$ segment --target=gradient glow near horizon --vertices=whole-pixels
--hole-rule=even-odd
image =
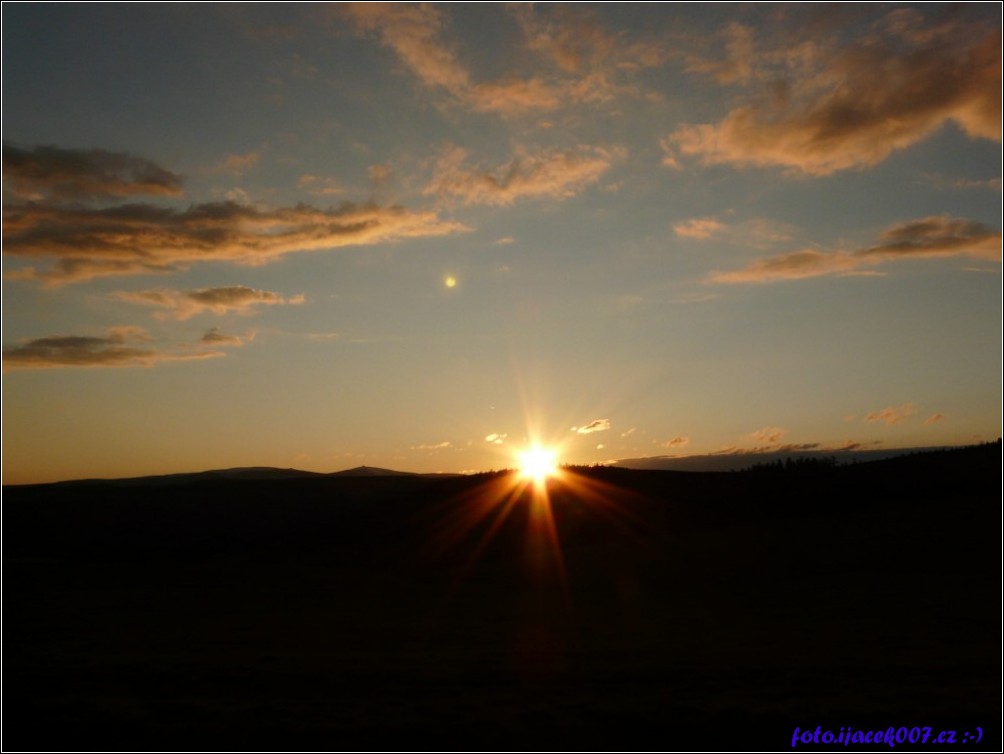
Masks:
[[[332,471],[365,464],[426,473],[514,467],[518,453],[534,443],[560,448],[561,463],[787,448],[889,448],[988,442],[1001,434],[1001,4],[844,5],[622,4],[613,5],[375,4],[3,4],[3,482],[139,475],[258,465]]]

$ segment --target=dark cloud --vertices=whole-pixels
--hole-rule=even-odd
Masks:
[[[127,154],[96,149],[88,150],[65,149],[53,146],[38,146],[30,150],[4,144],[2,155],[5,189],[20,199],[83,201],[144,195],[178,196],[182,193],[180,177],[150,161]]]
[[[222,355],[218,352],[176,353],[159,350],[149,345],[153,339],[141,328],[133,327],[111,328],[104,337],[80,336],[53,336],[36,339],[3,351],[3,365],[5,369],[53,368],[70,367],[149,367],[161,362],[210,358]]]
[[[404,208],[346,203],[327,211],[302,204],[289,208],[261,209],[231,202],[196,204],[182,211],[140,203],[102,208],[88,208],[32,203],[4,207],[3,253],[27,260],[52,262],[47,266],[34,266],[14,272],[11,277],[32,278],[56,285],[105,276],[176,271],[197,262],[220,261],[252,265],[268,263],[292,252],[383,243],[416,237],[439,236],[468,230],[461,224],[441,219],[435,212],[410,211]]]

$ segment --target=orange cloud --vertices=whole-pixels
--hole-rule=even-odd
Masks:
[[[617,48],[617,39],[605,31],[592,15],[566,6],[542,9],[528,4],[514,5],[510,9],[522,28],[527,45],[532,50],[543,52],[552,58],[559,68],[568,73],[574,73],[608,60]]]
[[[958,256],[966,256],[994,260],[1001,259],[1001,233],[974,221],[945,215],[922,218],[897,225],[883,232],[877,245],[849,252],[822,252],[814,250],[804,250],[758,259],[741,269],[727,272],[716,271],[709,274],[708,281],[716,283],[758,283],[809,278],[838,274],[858,274],[864,268],[904,259]]]
[[[883,422],[890,426],[907,420],[916,413],[916,407],[911,403],[906,403],[898,407],[888,407],[881,410],[869,413],[864,417],[864,421],[871,422]]]
[[[183,291],[166,289],[160,289],[130,292],[116,292],[111,295],[118,300],[168,309],[167,313],[160,313],[160,318],[169,315],[181,321],[206,311],[219,315],[230,313],[250,314],[254,305],[301,304],[305,298],[301,295],[288,298],[274,292],[254,289],[244,286],[226,286],[222,287]]]
[[[722,64],[692,63],[690,69],[710,73],[723,83],[762,81],[763,96],[733,109],[717,124],[685,124],[662,142],[670,166],[681,154],[696,157],[706,164],[730,164],[738,166],[776,166],[811,175],[825,175],[842,170],[870,167],[886,159],[893,152],[924,140],[948,122],[954,122],[973,138],[1001,140],[1001,29],[965,26],[961,21],[926,22],[915,9],[897,9],[876,23],[872,32],[843,47],[787,41],[773,50],[756,49],[749,28],[732,25],[729,39],[732,46]]]
[[[622,154],[621,150],[587,147],[570,150],[533,154],[521,149],[513,160],[493,170],[465,168],[466,151],[458,147],[446,149],[437,162],[432,180],[423,193],[458,198],[463,204],[509,205],[523,197],[562,199],[573,196],[587,186],[596,182],[612,165],[615,159]]]
[[[388,3],[346,3],[336,10],[362,34],[376,36],[382,45],[392,50],[406,67],[427,87],[446,91],[457,104],[474,111],[497,113],[504,116],[518,116],[529,112],[554,109],[566,103],[583,102],[603,102],[620,93],[638,93],[633,87],[617,85],[616,80],[623,72],[660,64],[667,58],[658,43],[646,42],[624,43],[622,37],[606,32],[592,14],[559,6],[543,10],[527,5],[514,5],[509,8],[522,28],[526,45],[531,51],[541,53],[556,67],[546,79],[540,76],[524,78],[509,74],[495,81],[473,83],[471,74],[441,37],[448,24],[447,14],[441,6]]]
[[[224,355],[220,352],[176,353],[162,351],[149,347],[139,347],[135,344],[148,343],[153,339],[141,328],[128,326],[109,329],[104,337],[82,336],[52,336],[31,340],[19,346],[3,350],[3,364],[5,369],[55,368],[76,367],[149,367],[162,362],[210,358]]]
[[[944,415],[940,413],[935,413],[926,419],[923,423],[925,426],[933,424],[944,419]]]
[[[608,32],[592,11],[560,4],[547,5],[513,4],[508,7],[521,26],[527,48],[547,56],[560,72],[555,90],[565,100],[572,102],[598,103],[607,101],[619,94],[644,95],[639,88],[618,83],[624,73],[662,64],[669,56],[661,40],[642,40],[627,42],[624,35]]]

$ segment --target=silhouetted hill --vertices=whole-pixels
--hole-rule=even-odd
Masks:
[[[190,472],[123,478],[95,478],[63,481],[54,483],[61,485],[107,485],[139,487],[154,485],[180,485],[202,480],[275,480],[308,478],[323,476],[323,474],[289,468],[285,469],[270,467],[236,467],[236,468]]]
[[[505,472],[459,477],[316,475],[284,479],[196,475],[177,484],[85,483],[4,487],[4,747],[8,749],[579,749],[787,749],[794,729],[925,727],[984,733],[977,750],[999,750],[1000,538],[1000,443],[844,466],[791,464],[731,473],[645,471],[608,467],[570,469],[548,484],[546,503]]]
[[[444,473],[418,473],[398,471],[376,467],[362,466],[332,473],[328,476],[346,476],[369,477],[404,476],[431,477],[450,477],[461,476],[460,474]]]

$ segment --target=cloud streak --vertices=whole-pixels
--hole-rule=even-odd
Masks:
[[[185,320],[204,312],[220,315],[231,313],[249,315],[255,306],[264,305],[301,304],[304,300],[302,294],[288,298],[274,292],[259,290],[244,286],[226,286],[222,287],[188,290],[157,289],[131,292],[123,291],[112,293],[113,297],[122,301],[166,309],[166,312],[159,312],[156,316],[164,318],[169,316],[179,320]]]
[[[833,275],[861,274],[866,268],[897,261],[910,259],[964,256],[992,260],[1001,260],[1001,232],[975,221],[943,215],[922,218],[893,226],[882,233],[877,245],[853,251],[821,252],[814,249],[803,250],[758,259],[741,269],[730,271],[714,271],[708,277],[708,283],[761,283],[812,278]]]
[[[817,176],[874,166],[895,152],[928,138],[949,121],[956,124],[972,138],[1000,140],[1001,84],[1001,29],[967,26],[961,21],[926,22],[917,9],[897,8],[874,24],[870,32],[843,46],[827,45],[814,41],[786,42],[771,49],[759,48],[751,30],[734,24],[729,28],[725,63],[691,62],[690,69],[712,74],[721,84],[761,82],[763,96],[736,107],[717,123],[683,125],[663,141],[666,165],[675,166],[680,155],[695,157],[706,164],[728,164],[740,167],[780,167],[793,172]]]
[[[127,326],[109,329],[104,337],[68,335],[52,336],[31,340],[19,346],[3,350],[3,365],[5,369],[27,369],[81,367],[150,367],[162,362],[196,360],[223,356],[221,351],[202,351],[194,353],[178,353],[159,350],[148,345],[153,340],[142,328]]]

